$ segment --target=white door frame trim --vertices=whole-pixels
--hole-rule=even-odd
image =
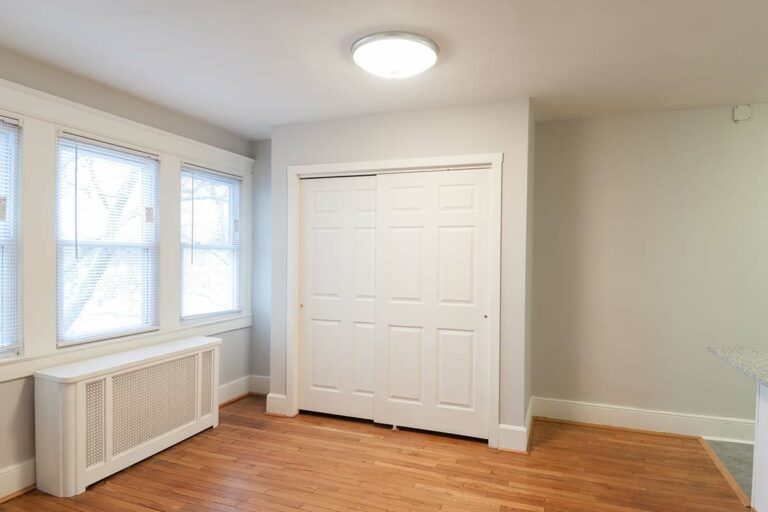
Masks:
[[[300,183],[301,178],[337,177],[372,174],[478,169],[486,169],[491,172],[490,189],[492,193],[490,212],[492,221],[489,230],[491,249],[490,317],[489,342],[489,427],[488,438],[490,447],[498,447],[498,429],[500,413],[500,331],[501,235],[501,186],[503,153],[490,153],[449,156],[353,162],[330,164],[293,165],[287,166],[287,226],[287,254],[286,345],[286,392],[284,396],[272,393],[268,398],[268,411],[270,402],[283,402],[279,412],[290,417],[298,414],[299,341],[300,325],[299,303],[300,295]]]

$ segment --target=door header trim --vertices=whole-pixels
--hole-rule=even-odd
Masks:
[[[300,178],[327,177],[335,177],[392,173],[455,170],[487,169],[500,168],[503,161],[503,153],[490,153],[486,154],[458,155],[439,157],[424,157],[405,159],[382,160],[322,164],[290,165],[286,168],[289,177],[294,176]]]

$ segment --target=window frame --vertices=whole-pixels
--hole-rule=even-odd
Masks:
[[[21,206],[21,185],[23,165],[21,160],[23,139],[21,120],[0,114],[0,128],[11,127],[15,129],[15,145],[12,156],[13,162],[10,177],[11,185],[6,202],[6,218],[12,215],[11,235],[7,238],[0,237],[0,247],[4,253],[6,247],[10,247],[13,253],[12,263],[0,265],[0,276],[4,276],[9,269],[12,277],[12,291],[14,296],[10,298],[16,301],[16,307],[7,309],[2,306],[3,297],[0,292],[0,315],[3,319],[3,325],[0,331],[0,340],[6,336],[9,323],[16,328],[10,337],[15,337],[15,343],[11,345],[0,345],[0,360],[14,359],[24,355],[23,318],[22,279],[22,239]]]
[[[243,312],[242,260],[242,234],[240,228],[242,224],[241,216],[242,212],[243,177],[182,161],[180,168],[179,179],[179,205],[180,219],[178,236],[179,246],[179,319],[183,325],[192,325],[218,319],[241,316]],[[183,189],[182,184],[184,177],[187,173],[191,174],[193,181],[195,176],[200,175],[229,184],[236,189],[236,201],[230,201],[230,245],[208,244],[184,243],[182,239],[183,233],[181,218],[181,210]],[[232,279],[236,292],[234,296],[236,308],[184,316],[184,270],[185,266],[184,257],[185,248],[195,250],[196,246],[202,250],[226,250],[231,251],[234,268]]]
[[[159,280],[161,240],[160,212],[161,202],[161,190],[160,157],[154,154],[98,139],[59,129],[56,137],[55,188],[55,211],[56,293],[56,326],[55,333],[57,349],[104,341],[116,340],[137,335],[160,331],[160,289]],[[154,174],[152,195],[153,199],[153,242],[123,242],[62,240],[60,230],[60,176],[59,157],[62,141],[87,145],[130,156],[148,159],[154,161]],[[96,334],[71,338],[62,338],[60,330],[60,324],[63,314],[62,288],[63,284],[62,268],[59,253],[64,246],[82,246],[94,248],[145,248],[149,256],[155,259],[149,273],[142,277],[148,281],[146,285],[153,297],[152,305],[153,311],[149,314],[150,321],[146,325],[134,326],[106,331],[101,331]]]

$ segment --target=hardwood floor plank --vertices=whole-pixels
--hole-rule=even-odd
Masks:
[[[696,438],[535,419],[530,455],[490,450],[484,442],[402,429],[398,432],[366,422],[312,414],[290,418],[265,415],[264,398],[249,396],[220,409],[220,427],[206,431],[90,487],[86,493],[67,499],[53,498],[36,490],[0,505],[3,512],[267,511],[280,512],[628,512],[744,512],[741,502]]]

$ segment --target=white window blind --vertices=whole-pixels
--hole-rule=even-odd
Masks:
[[[158,235],[157,200],[158,164],[154,156],[62,133],[58,143],[57,186],[57,252],[58,306],[57,326],[59,345],[69,345],[157,329],[157,269]]]
[[[182,269],[181,315],[184,320],[206,315],[236,312],[240,310],[240,242],[239,237],[240,189],[241,181],[237,178],[186,165],[181,172],[181,227]]]
[[[19,355],[21,349],[20,324],[19,320],[20,314],[18,290],[18,217],[19,187],[19,126],[11,120],[0,118],[0,316],[0,358]]]

